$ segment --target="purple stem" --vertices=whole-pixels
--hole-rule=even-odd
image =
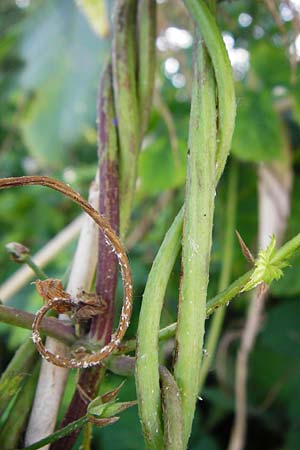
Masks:
[[[112,90],[111,67],[109,63],[101,77],[100,88],[100,95],[98,107],[98,138],[100,170],[100,213],[106,216],[114,230],[118,232],[119,212],[117,145],[116,127],[114,123],[113,96]],[[114,314],[114,301],[117,282],[118,265],[117,258],[105,241],[101,232],[99,238],[99,256],[97,270],[96,291],[104,300],[107,306],[105,312],[94,318],[91,324],[91,336],[105,344],[109,341],[112,333]],[[105,372],[103,366],[82,370],[78,384],[82,390],[91,399],[95,396],[100,382]],[[77,388],[67,411],[60,425],[61,428],[83,416],[86,412],[88,403],[83,397],[82,392]],[[51,450],[67,450],[71,449],[80,431],[80,429],[50,445]]]

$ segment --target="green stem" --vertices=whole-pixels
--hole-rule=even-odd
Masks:
[[[226,289],[218,294],[212,299],[207,302],[206,308],[206,312],[207,316],[211,315],[214,312],[220,307],[227,305],[232,299],[240,293],[242,289],[245,285],[250,279],[255,269],[251,269],[236,280]]]
[[[230,148],[234,129],[236,109],[233,74],[231,66],[222,36],[214,18],[208,7],[203,0],[184,0],[191,17],[196,23],[202,35],[213,65],[217,84],[218,106],[218,142],[216,164],[216,185],[223,171]]]
[[[250,279],[254,269],[251,269],[235,281],[227,288],[208,301],[206,307],[206,316],[209,317],[213,313],[219,308],[226,305],[235,297],[240,293],[242,289],[245,285]],[[177,327],[177,322],[175,322],[159,330],[159,341],[167,340],[171,338],[175,335]],[[117,353],[121,354],[128,353],[134,351],[136,347],[136,341],[132,339],[124,343],[124,345],[120,347],[120,352]]]
[[[137,25],[137,31],[138,35],[137,39],[138,43],[138,93],[141,137],[145,131],[146,131],[152,104],[152,97],[154,84],[155,70],[155,48],[156,26],[156,2],[152,0],[139,0],[138,4]]]
[[[135,52],[136,44],[136,18],[137,0],[118,0],[114,16],[114,28],[112,57],[113,67],[113,76],[115,107],[118,123],[118,132],[120,151],[120,234],[121,239],[125,239],[131,213],[136,183],[138,157],[140,141],[140,131],[138,123],[138,106],[136,77],[136,56]]]
[[[163,436],[161,418],[161,405],[159,379],[158,340],[160,318],[165,294],[169,278],[180,248],[180,241],[182,229],[182,224],[183,210],[181,210],[177,216],[167,234],[153,263],[147,282],[143,297],[142,305],[140,313],[137,335],[136,381],[138,398],[139,414],[141,420],[147,447],[151,449],[161,450],[163,443]]]
[[[50,318],[44,318],[40,329],[42,333],[46,335],[54,338],[68,345],[73,345],[76,339],[74,335],[72,327],[70,325],[66,325],[57,319],[52,317]],[[33,321],[35,316],[32,314],[25,311],[19,310],[15,308],[0,305],[0,322],[6,323],[15,326],[31,330]]]
[[[208,317],[213,313],[219,308],[228,304],[233,298],[237,296],[245,285],[250,279],[254,269],[252,269],[246,273],[239,278],[231,284],[228,288],[221,292],[206,303],[206,316]],[[174,336],[176,332],[177,326],[177,321],[165,327],[159,331],[159,340],[166,340]]]
[[[223,240],[224,243],[222,255],[222,266],[219,284],[219,292],[223,291],[229,284],[232,268],[235,230],[236,218],[237,194],[237,177],[238,179],[237,163],[232,162],[229,175],[228,191],[226,205],[226,217],[225,232]],[[226,309],[224,306],[219,308],[213,316],[205,346],[207,353],[203,359],[200,371],[199,392],[202,391],[207,375],[213,361],[216,347],[218,342],[221,331]]]
[[[83,428],[81,427],[88,422],[88,416],[84,416],[79,419],[69,424],[65,427],[44,438],[37,442],[29,446],[24,448],[23,450],[36,450],[50,443],[52,443],[73,432],[79,428]]]
[[[40,280],[45,280],[49,278],[45,272],[34,262],[30,255],[27,255],[24,259],[24,263],[26,263],[33,271]]]
[[[199,380],[199,369],[201,361],[204,330],[204,326],[206,318],[206,303],[212,235],[215,189],[216,129],[215,82],[211,62],[204,46],[201,42],[199,34],[195,33],[195,39],[194,76],[190,122],[188,168],[186,185],[185,210],[183,233],[182,265],[183,273],[181,281],[176,339],[176,359],[174,369],[175,379],[180,390],[182,403],[184,422],[184,443],[186,447],[190,435],[198,392]]]
[[[183,445],[184,439],[184,424],[182,407],[180,395],[178,387],[171,373],[164,367],[160,365],[160,378],[161,382],[162,398],[164,422],[164,450],[181,450],[185,447]]]
[[[299,249],[300,245],[300,233],[291,239],[278,250],[274,256],[270,263],[275,265],[285,261],[287,259],[288,259]]]
[[[207,317],[216,312],[217,309],[225,306],[237,296],[238,296],[245,285],[250,279],[254,269],[251,269],[229,285],[229,286],[207,302],[206,307],[206,315]],[[289,241],[280,249],[277,252],[273,259],[278,263],[291,256],[300,246],[300,234]],[[159,341],[170,339],[175,335],[177,327],[177,321],[159,330]],[[136,347],[136,341],[133,339],[128,341],[121,347],[122,353],[126,353],[134,351]],[[116,373],[121,373],[121,368],[117,367],[119,363],[118,356],[112,356],[108,363],[108,368],[112,367],[112,371],[116,370]],[[132,362],[129,357],[128,367],[124,371],[124,376],[130,375],[132,370]],[[178,236],[178,244],[180,247],[180,236]],[[123,368],[123,362],[120,358],[120,364]],[[178,226],[182,226],[182,217],[181,219],[181,223],[178,223]]]
[[[90,423],[86,423],[84,430],[84,433],[82,446],[82,450],[91,450],[92,432],[92,424]]]

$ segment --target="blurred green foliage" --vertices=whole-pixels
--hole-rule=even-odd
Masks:
[[[63,180],[85,195],[96,171],[97,163],[96,113],[98,81],[110,48],[110,38],[100,38],[91,28],[86,18],[73,1],[67,0],[44,1],[24,2],[1,0],[0,11],[0,177],[28,174],[47,174]],[[257,164],[263,161],[283,161],[283,144],[287,134],[291,146],[295,183],[287,238],[299,232],[299,157],[300,141],[299,116],[299,63],[296,83],[291,84],[291,69],[283,38],[263,2],[237,0],[220,3],[218,15],[220,26],[231,42],[231,50],[244,49],[245,65],[237,68],[238,115],[231,156],[239,162],[239,188],[237,228],[249,247],[255,254],[257,235]],[[188,133],[192,51],[168,42],[166,30],[172,27],[189,30],[190,24],[180,2],[167,0],[159,6],[157,86],[165,106],[171,115],[176,135],[172,137],[159,103],[155,103],[139,164],[139,174],[132,228],[134,229],[163,191],[174,190],[175,194],[159,215],[143,238],[130,252],[134,281],[135,309],[129,336],[135,335],[141,297],[149,269],[165,233],[182,203],[185,175],[185,163]],[[282,279],[272,284],[265,322],[251,359],[249,383],[249,429],[247,449],[295,450],[300,448],[300,401],[299,378],[300,374],[299,335],[300,256],[296,254]],[[8,258],[5,249],[6,242],[19,241],[35,252],[78,214],[78,209],[56,193],[40,188],[24,188],[0,193],[0,283],[4,282],[17,268]],[[233,414],[233,371],[237,345],[234,341],[229,347],[225,359],[224,376],[221,384],[213,365],[203,395],[204,401],[199,403],[189,450],[216,450],[226,448]],[[123,413],[121,420],[111,427],[95,431],[92,448],[122,450],[142,449],[143,442],[135,407]],[[219,273],[224,224],[224,206],[227,184],[226,169],[217,193],[210,287],[210,296],[216,293]],[[12,354],[28,332],[0,324],[1,354],[1,370],[5,367]],[[163,326],[175,320],[177,310],[178,278],[181,266],[177,263],[170,281],[162,320]],[[240,324],[247,302],[246,295],[236,301],[228,311],[224,332],[228,334]],[[11,305],[34,311],[40,302],[32,286],[27,286],[10,301]],[[60,278],[67,271],[74,249],[72,244],[47,269],[49,275]],[[232,279],[236,278],[248,268],[236,242]],[[120,393],[121,400],[135,399],[134,381],[129,379]],[[105,377],[104,391],[117,387],[121,378],[110,374]],[[75,381],[70,377],[63,404],[61,415],[70,400]],[[166,70],[167,58],[176,58],[180,67],[173,73]],[[284,24],[288,34],[292,34],[292,23],[287,20]],[[248,15],[248,26],[242,25],[242,14]],[[176,156],[170,138],[177,142]]]

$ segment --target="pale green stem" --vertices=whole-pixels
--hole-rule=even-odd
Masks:
[[[299,249],[300,245],[300,233],[291,239],[278,250],[271,261],[270,260],[270,264],[275,264],[273,265],[279,264],[285,260],[290,258],[295,252],[295,251]]]
[[[120,179],[120,237],[124,240],[128,226],[134,197],[137,172],[137,167],[140,139],[140,130],[138,122],[138,104],[136,78],[136,20],[137,0],[117,0],[114,16],[114,30],[112,52],[113,78],[115,107],[118,124],[118,132],[120,152],[120,163],[119,167]]]
[[[218,140],[216,164],[216,182],[218,182],[223,171],[230,148],[235,123],[236,107],[233,76],[230,62],[222,36],[219,30],[214,17],[209,8],[203,0],[183,0],[186,6],[192,19],[194,20],[199,28],[212,62],[214,70],[217,85],[218,115]]]
[[[226,202],[226,215],[225,232],[223,239],[222,265],[219,286],[219,293],[229,285],[232,268],[234,240],[235,232],[234,234],[236,219],[237,193],[237,181],[238,175],[236,163],[232,162],[232,166],[230,168],[227,199]],[[224,305],[223,307],[219,308],[213,316],[205,346],[206,350],[200,370],[199,393],[202,391],[207,375],[212,363],[222,327],[226,309]]]
[[[24,447],[23,450],[36,450],[50,443],[52,443],[73,432],[77,430],[78,429],[82,428],[82,426],[88,422],[88,416],[84,416],[79,419],[69,424],[65,427],[40,440],[33,444],[27,447]]]
[[[251,269],[236,280],[228,287],[207,302],[206,307],[206,311],[207,317],[216,311],[217,307],[218,308],[228,304],[231,300],[239,294],[245,285],[250,279],[255,269]],[[271,264],[278,264],[284,261],[292,256],[300,247],[300,233],[299,233],[280,248],[276,253],[271,261]],[[177,327],[177,323],[173,323],[160,330],[159,335],[159,340],[165,340],[170,338],[174,336]]]
[[[206,318],[206,302],[212,235],[215,189],[216,132],[215,80],[210,59],[196,32],[195,39],[194,75],[190,121],[188,167],[186,186],[185,211],[183,233],[182,265],[183,273],[181,281],[177,330],[176,337],[176,357],[174,369],[174,375],[181,394],[184,422],[184,443],[186,448],[191,430],[199,384],[199,370],[201,361],[204,331],[204,326]]]
[[[139,0],[138,5],[137,25],[138,55],[138,89],[139,111],[139,124],[141,132],[141,137],[145,131],[146,131],[152,104],[152,97],[154,84],[155,70],[155,54],[156,20],[156,2],[152,0]]]
[[[226,289],[217,295],[207,302],[206,307],[206,316],[208,317],[213,313],[219,308],[226,305],[235,297],[237,296],[245,285],[250,279],[254,269],[252,269],[246,273],[239,278],[235,281]],[[177,326],[177,321],[163,328],[159,332],[159,340],[166,340],[174,336],[176,332]]]
[[[161,405],[159,379],[158,342],[159,328],[161,312],[168,281],[180,248],[180,241],[182,229],[182,222],[183,210],[181,210],[166,235],[152,266],[147,282],[144,294],[140,313],[137,340],[136,380],[139,410],[139,415],[141,420],[147,447],[147,448],[161,450],[163,443],[163,437],[161,417]]]
[[[184,432],[184,423],[182,407],[179,389],[172,375],[164,366],[160,366],[160,375],[164,423],[164,450],[183,450]]]
[[[27,255],[24,259],[24,263],[26,263],[33,271],[40,280],[44,280],[48,278],[49,278],[42,268],[40,268],[33,260],[30,255]]]

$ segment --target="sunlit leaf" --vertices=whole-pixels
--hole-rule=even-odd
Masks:
[[[107,15],[105,0],[76,0],[76,2],[87,18],[93,30],[97,34],[101,37],[106,37],[109,33],[109,23]]]
[[[282,158],[283,140],[282,131],[282,126],[278,115],[273,108],[271,95],[267,91],[259,92],[249,92],[242,92],[242,96],[238,100],[237,117],[235,130],[232,145],[232,153],[240,159],[244,161],[249,161],[256,162],[276,160]]]
[[[95,126],[98,82],[101,70],[101,62],[106,54],[107,45],[104,41],[100,41],[90,29],[88,24],[73,2],[57,0],[40,6],[30,18],[25,28],[21,51],[25,64],[20,81],[25,91],[33,93],[29,106],[23,117],[22,128],[24,139],[32,155],[44,166],[61,167],[66,164],[71,146],[93,125]]]

